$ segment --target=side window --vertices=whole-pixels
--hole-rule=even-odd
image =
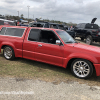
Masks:
[[[4,35],[5,33],[6,27],[3,27],[0,32],[0,35]]]
[[[83,22],[81,25],[80,23],[80,28],[85,28],[85,24]]]
[[[25,29],[15,28],[7,28],[5,35],[15,36],[22,37],[23,34]]]
[[[40,34],[40,30],[38,29],[31,29],[30,34],[29,32],[28,40],[33,41],[39,41]]]
[[[42,23],[38,24],[37,23],[37,27],[44,27],[44,24],[40,24]]]
[[[41,29],[40,38],[40,42],[48,43],[52,44],[56,44],[56,40],[60,40],[59,39],[56,35],[56,33],[55,35],[52,31],[42,30]]]
[[[37,27],[37,24],[35,23],[31,26],[33,27]]]
[[[49,24],[47,23],[45,23],[44,26],[45,28],[49,28]]]

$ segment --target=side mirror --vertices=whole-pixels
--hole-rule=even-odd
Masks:
[[[56,40],[56,44],[59,45],[61,45],[61,41],[60,40]]]

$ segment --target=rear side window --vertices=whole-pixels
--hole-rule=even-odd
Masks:
[[[12,36],[22,37],[23,34],[25,29],[15,28],[7,28],[6,33],[5,31],[5,35]]]
[[[40,30],[38,29],[31,29],[30,34],[29,32],[28,40],[33,41],[39,41],[40,34]]]
[[[5,33],[6,27],[3,27],[0,32],[0,35],[4,35]]]
[[[0,25],[4,25],[4,21],[0,20]]]

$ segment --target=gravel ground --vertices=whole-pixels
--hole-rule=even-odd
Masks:
[[[100,86],[90,86],[85,83],[83,84],[79,84],[79,83],[74,81],[70,81],[65,83],[66,82],[61,82],[59,83],[55,81],[53,82],[47,82],[39,80],[40,79],[35,80],[31,79],[15,78],[0,78],[0,100],[100,100]],[[99,46],[100,48],[100,44],[96,43],[92,44],[95,46]],[[78,38],[75,40],[82,42],[80,43],[84,43],[84,41],[80,41],[80,39]]]
[[[16,78],[0,78],[0,100],[100,100],[100,87],[98,86],[89,86],[86,84],[80,84],[77,82],[72,82],[66,83],[62,82],[58,84],[55,84],[55,82],[47,82],[39,80],[26,79]]]

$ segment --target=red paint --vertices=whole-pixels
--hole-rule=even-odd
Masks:
[[[66,68],[69,61],[70,60],[74,58],[79,58],[86,59],[92,62],[95,68],[97,76],[99,76],[100,74],[100,48],[98,47],[88,45],[77,43],[70,44],[66,44],[61,40],[63,42],[63,46],[56,45],[45,43],[39,42],[27,41],[30,30],[32,27],[27,28],[29,27],[13,26],[8,26],[6,27],[25,28],[25,31],[22,37],[18,38],[20,37],[3,36],[0,35],[0,50],[3,45],[7,45],[11,46],[14,50],[15,54],[15,57],[20,57],[29,59],[43,62],[59,66]],[[55,32],[57,34],[59,38],[61,39],[57,33],[56,32],[55,30],[57,30],[58,29],[45,28],[45,30],[51,30]],[[38,45],[42,45],[42,47],[38,47]],[[44,29],[42,28],[36,28],[39,29]],[[36,29],[35,26],[34,28]]]

